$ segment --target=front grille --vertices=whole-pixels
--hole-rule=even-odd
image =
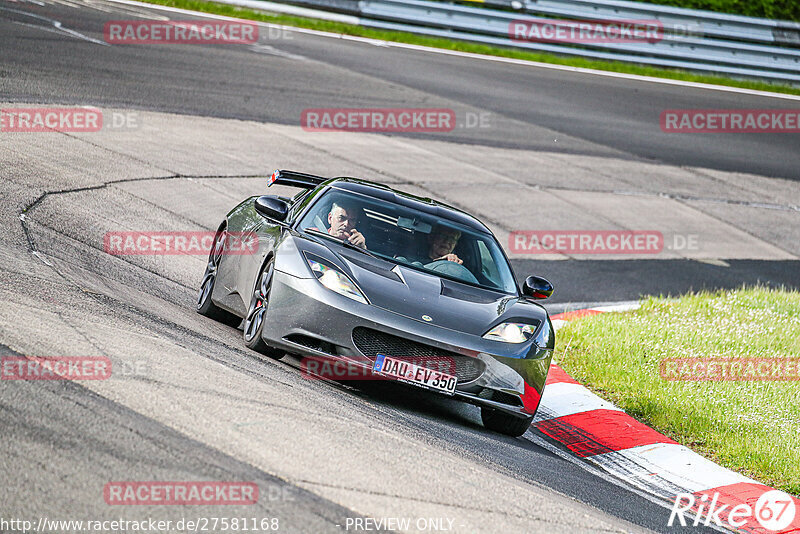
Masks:
[[[473,381],[482,375],[485,369],[485,363],[476,358],[448,351],[375,330],[363,327],[356,327],[353,331],[352,336],[355,346],[368,358],[374,362],[378,354],[382,354],[413,363],[421,366],[457,376],[459,384],[466,383]]]
[[[496,390],[486,388],[481,391],[478,396],[485,399],[490,400],[504,404],[515,406],[524,406],[520,397],[518,394],[511,394]]]

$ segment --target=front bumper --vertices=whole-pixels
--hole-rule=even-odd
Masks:
[[[552,356],[552,349],[538,347],[532,341],[520,344],[509,344],[485,339],[414,319],[383,309],[354,301],[325,288],[315,278],[301,278],[275,270],[262,337],[270,345],[301,356],[325,357],[370,369],[373,361],[359,349],[353,338],[353,331],[359,327],[373,330],[464,357],[477,358],[483,362],[478,376],[463,382],[459,380],[454,397],[459,400],[525,417],[535,414],[543,391]]]

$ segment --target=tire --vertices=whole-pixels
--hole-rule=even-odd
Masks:
[[[241,321],[238,317],[216,306],[212,301],[212,294],[221,260],[224,252],[225,242],[227,238],[227,232],[226,228],[222,228],[215,234],[214,244],[209,254],[208,262],[206,268],[200,288],[196,305],[196,311],[202,315],[229,325],[236,326]]]
[[[274,359],[280,359],[283,355],[283,351],[268,346],[262,339],[263,328],[266,318],[266,314],[269,296],[271,290],[272,278],[274,274],[274,262],[270,258],[262,268],[256,280],[247,313],[243,323],[243,338],[247,347]]]
[[[508,436],[518,437],[524,434],[531,425],[533,420],[533,416],[526,417],[522,418],[487,407],[481,407],[481,416],[483,424],[486,428]]]

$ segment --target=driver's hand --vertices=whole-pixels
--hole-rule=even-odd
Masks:
[[[359,247],[366,249],[365,239],[363,235],[359,232],[357,230],[353,229],[350,233],[348,240],[350,243]]]
[[[456,255],[451,253],[436,259],[436,260],[433,261],[445,260],[454,262],[458,264],[463,264],[463,261]]]

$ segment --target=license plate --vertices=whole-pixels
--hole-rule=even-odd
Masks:
[[[393,378],[399,381],[442,392],[453,396],[457,382],[457,376],[447,374],[420,366],[410,362],[380,354],[378,354],[373,367],[373,371],[381,375]]]

